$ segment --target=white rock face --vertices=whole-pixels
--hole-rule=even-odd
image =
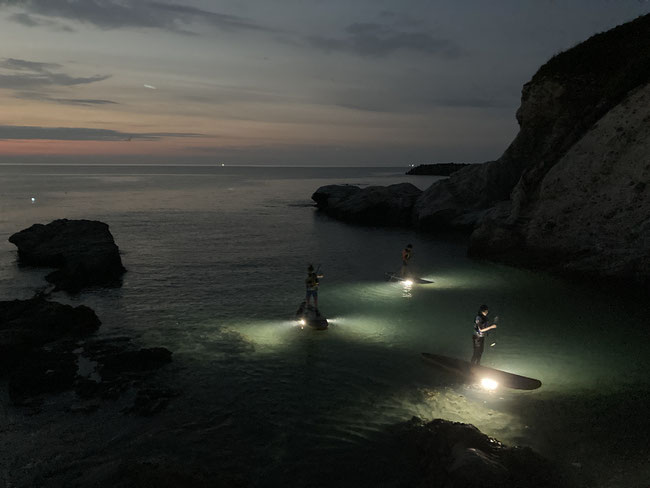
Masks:
[[[614,275],[650,275],[650,83],[634,92],[625,100],[611,110],[554,165],[543,178],[530,208],[524,211],[528,220],[523,232],[526,247],[533,250],[574,256],[567,266],[575,270],[584,271],[597,267],[599,274]]]

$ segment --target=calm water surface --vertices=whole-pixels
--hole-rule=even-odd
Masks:
[[[321,185],[339,183],[383,185],[408,181],[424,189],[437,178],[405,176],[403,168],[303,168],[151,166],[38,166],[0,166],[0,299],[28,298],[43,285],[44,270],[17,267],[15,247],[6,241],[13,232],[58,218],[101,220],[109,225],[128,271],[120,289],[96,289],[73,297],[56,292],[54,301],[92,306],[102,321],[99,337],[131,336],[142,347],[165,346],[174,352],[174,363],[159,374],[161,382],[182,392],[163,413],[146,421],[106,409],[82,417],[61,414],[65,398],[52,399],[41,414],[29,416],[3,399],[5,481],[28,483],[35,473],[55,473],[75,480],[70,471],[87,469],[83,459],[101,460],[99,445],[136,453],[176,453],[180,459],[222,463],[262,487],[284,480],[288,463],[306,471],[321,457],[353,448],[390,425],[418,416],[426,419],[441,418],[470,423],[507,444],[523,444],[594,478],[597,486],[641,486],[650,474],[647,409],[650,354],[647,305],[639,298],[569,283],[543,274],[467,259],[463,240],[406,230],[350,226],[316,214],[309,196]],[[478,305],[489,304],[491,316],[499,315],[499,329],[489,337],[482,364],[541,379],[543,387],[533,392],[500,390],[490,393],[473,386],[459,385],[420,360],[421,351],[470,358],[472,323]],[[326,331],[301,330],[291,318],[303,295],[306,264],[321,264],[320,308],[333,325]],[[400,252],[407,242],[414,244],[413,268],[435,284],[409,287],[383,280],[383,272],[399,268]]]

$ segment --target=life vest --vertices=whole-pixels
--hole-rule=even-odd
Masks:
[[[309,273],[307,279],[305,280],[306,286],[309,289],[315,289],[317,288],[319,283],[318,278],[315,272],[311,272],[313,273]]]

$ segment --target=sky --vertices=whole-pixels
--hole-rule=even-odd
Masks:
[[[523,85],[548,58],[596,34],[650,12],[649,0],[108,0],[0,0],[0,163],[97,163],[391,166],[439,162],[482,162],[498,158],[518,132],[515,115]]]

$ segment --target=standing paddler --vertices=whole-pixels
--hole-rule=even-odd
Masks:
[[[481,305],[475,319],[473,337],[473,354],[470,363],[473,365],[480,365],[480,361],[484,350],[484,341],[488,331],[498,328],[495,323],[490,324],[487,316],[489,311],[487,305]]]

